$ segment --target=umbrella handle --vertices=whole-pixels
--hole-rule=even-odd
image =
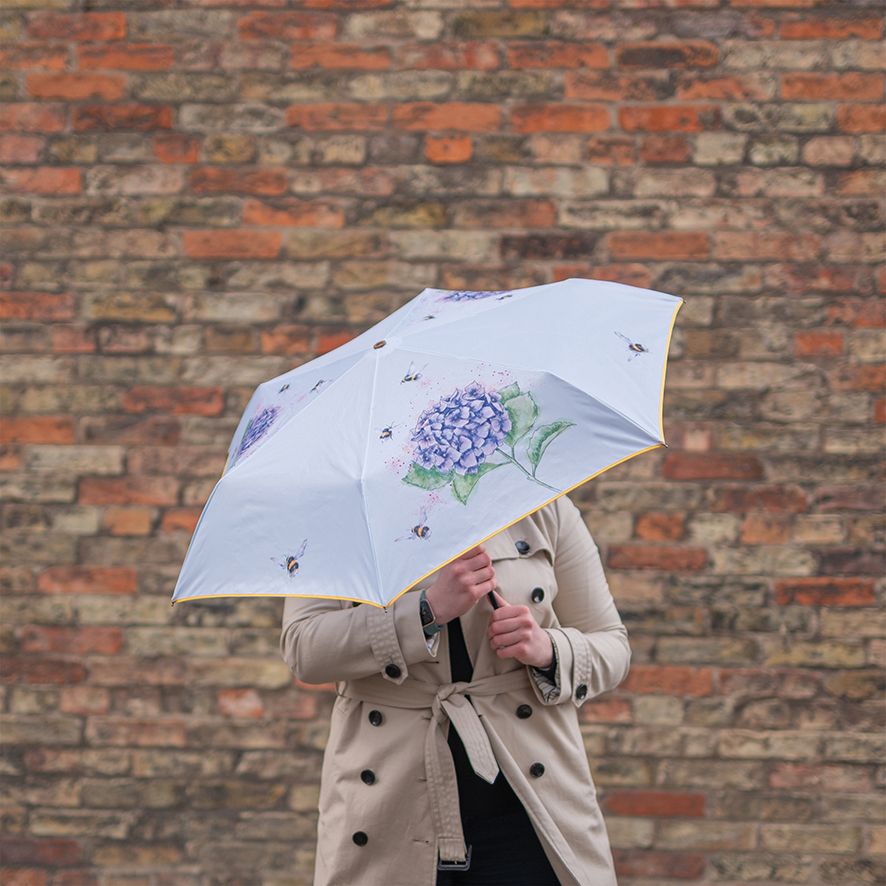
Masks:
[[[500,605],[496,600],[492,590],[487,595],[494,609],[500,608],[501,603]]]

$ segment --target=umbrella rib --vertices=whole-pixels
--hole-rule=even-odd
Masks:
[[[369,405],[368,409],[364,451],[359,480],[361,493],[361,501],[369,539],[371,555],[374,563],[378,590],[382,591],[381,577],[378,559],[372,533],[371,522],[368,512],[368,507],[364,484],[371,436],[374,400],[379,362],[378,356],[374,360],[373,374],[370,389]]]

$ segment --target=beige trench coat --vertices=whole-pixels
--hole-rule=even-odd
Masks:
[[[499,593],[512,604],[527,605],[553,641],[558,664],[555,687],[536,671],[512,658],[498,659],[485,636],[492,607],[485,597],[461,618],[465,642],[474,667],[472,683],[451,683],[447,629],[436,634],[429,650],[420,622],[417,592],[433,583],[435,572],[385,609],[346,601],[286,597],[280,651],[294,675],[307,683],[337,683],[322,772],[314,886],[435,886],[438,859],[464,859],[465,847],[459,816],[454,767],[446,740],[449,728],[457,728],[476,772],[492,782],[499,769],[523,804],[560,883],[578,886],[611,886],[616,883],[608,837],[579,728],[578,709],[590,699],[617,686],[626,677],[631,659],[628,637],[611,597],[596,544],[575,505],[565,494],[482,543],[493,561]]]

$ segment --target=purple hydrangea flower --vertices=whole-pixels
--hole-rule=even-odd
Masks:
[[[422,467],[446,473],[453,469],[460,474],[474,474],[505,438],[511,428],[511,420],[498,392],[486,390],[481,384],[474,382],[463,389],[459,389],[428,408],[420,415],[411,437],[415,444],[416,462]]]
[[[498,295],[508,292],[507,290],[489,291],[476,291],[459,290],[451,291],[444,296],[439,300],[446,301],[455,301],[474,300],[486,298],[491,296]]]
[[[280,411],[280,406],[272,406],[262,410],[250,419],[246,427],[237,452],[236,458],[237,458],[266,434],[268,430]]]

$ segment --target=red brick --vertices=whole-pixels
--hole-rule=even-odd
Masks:
[[[495,132],[501,128],[501,110],[496,104],[452,102],[446,103],[415,102],[395,105],[391,124],[397,129],[426,131],[437,130],[451,130],[477,132]]]
[[[526,68],[531,69],[538,68],[543,69],[594,68],[605,69],[609,67],[609,53],[604,45],[553,41],[534,40],[530,42],[518,43],[505,47],[508,66],[514,69]]]
[[[173,124],[173,109],[169,106],[150,105],[134,103],[126,104],[121,103],[110,105],[81,105],[71,108],[73,131],[85,131],[126,130],[141,131],[157,129],[171,129]]]
[[[126,32],[126,18],[124,12],[96,12],[74,13],[38,12],[28,14],[26,29],[29,36],[39,38],[59,39],[65,41],[86,41],[90,40],[103,41],[122,38]]]
[[[112,536],[145,536],[150,535],[154,524],[155,509],[147,507],[107,507],[102,516],[102,528]]]
[[[248,718],[259,719],[266,715],[261,698],[255,690],[250,688],[245,689],[237,688],[219,690],[217,694],[219,712],[227,716],[237,718]]]
[[[131,388],[124,394],[121,405],[128,412],[159,412],[175,414],[188,414],[209,416],[221,414],[225,408],[223,388],[155,386],[149,385],[139,385]]]
[[[683,537],[685,530],[685,520],[683,514],[669,513],[644,513],[637,518],[634,528],[634,533],[637,538],[649,541],[667,541],[678,540]]]
[[[158,533],[185,532],[192,534],[195,529],[202,511],[202,508],[175,508],[165,510],[158,528]]]
[[[709,257],[710,247],[708,234],[700,232],[678,232],[672,231],[658,232],[625,231],[608,234],[606,240],[610,255],[616,259],[636,258],[650,260],[704,259]]]
[[[876,398],[874,403],[872,420],[878,424],[886,423],[886,397]]]
[[[245,40],[256,39],[270,39],[276,41],[311,40],[327,41],[335,37],[339,19],[336,15],[310,12],[272,12],[256,11],[239,18],[238,25],[240,38]]]
[[[883,18],[877,15],[867,16],[860,15],[842,18],[834,16],[830,17],[805,17],[789,18],[782,21],[779,28],[779,37],[786,39],[813,40],[840,40],[853,37],[869,40],[879,39],[883,33]],[[753,5],[748,0],[730,0],[735,5]],[[764,0],[752,0],[754,5],[774,5]]]
[[[22,291],[0,292],[0,319],[14,320],[54,321],[71,319],[76,316],[76,299],[73,293],[57,293]]]
[[[884,76],[880,74],[872,74],[856,72],[843,73],[785,72],[780,75],[781,97],[786,100],[832,100],[857,102],[882,99],[884,90]]]
[[[37,162],[42,153],[46,140],[40,136],[12,135],[0,135],[0,163],[21,164],[28,164]]]
[[[0,104],[0,132],[59,132],[65,128],[65,122],[66,110],[63,104],[52,104],[23,102],[16,104]]]
[[[429,136],[425,138],[424,149],[424,155],[429,162],[436,163],[463,163],[469,161],[472,155],[472,142],[470,136],[458,136],[454,137],[440,136]]]
[[[792,516],[783,514],[753,513],[746,516],[742,521],[740,535],[741,543],[746,545],[761,544],[784,544],[789,542],[791,536]]]
[[[253,199],[245,199],[243,205],[243,224],[250,225],[284,227],[305,227],[338,229],[344,227],[346,219],[343,207],[321,200],[314,201],[295,198],[286,198],[269,203]]]
[[[625,698],[601,697],[588,702],[579,710],[579,717],[582,722],[591,723],[632,723],[633,716],[630,700]]]
[[[260,349],[262,354],[306,355],[312,352],[314,330],[307,324],[284,324],[280,323],[267,330],[263,330],[260,334]]]
[[[5,416],[0,424],[0,443],[62,444],[75,442],[75,426],[72,418],[67,416]]]
[[[794,338],[794,355],[799,358],[843,356],[845,349],[845,340],[842,332],[826,330],[806,330],[795,333]]]
[[[780,605],[832,606],[843,607],[874,606],[877,602],[872,579],[823,577],[814,577],[778,580],[774,582],[773,589],[775,601]]]
[[[284,168],[237,169],[213,167],[203,167],[189,171],[189,186],[196,193],[243,193],[265,195],[279,195],[286,192],[288,183],[288,171]]]
[[[509,120],[513,130],[522,133],[545,132],[596,132],[609,129],[611,124],[609,107],[605,105],[574,105],[553,104],[549,105],[522,105],[511,108],[509,112]]]
[[[705,867],[705,858],[703,854],[625,849],[613,849],[613,855],[617,877],[648,877],[665,879],[697,880],[703,878]]]
[[[710,510],[714,512],[724,512],[745,513],[749,511],[758,510],[774,512],[805,512],[808,504],[806,494],[800,489],[795,487],[767,486],[756,485],[752,487],[722,486],[716,488],[713,493],[713,499],[710,504]]]
[[[173,164],[192,164],[197,162],[200,156],[201,142],[199,138],[185,134],[171,132],[158,134],[152,139],[153,155],[162,162]]]
[[[21,651],[25,653],[57,652],[79,655],[89,654],[114,655],[121,651],[123,643],[122,629],[115,627],[69,627],[34,625],[25,625],[19,628],[19,639]]]
[[[61,566],[44,568],[37,576],[37,591],[53,594],[133,594],[137,592],[136,569],[128,567],[107,567],[76,565]]]
[[[647,664],[632,664],[628,676],[620,689],[626,692],[641,693],[653,693],[677,696],[693,696],[698,697],[710,695],[713,689],[713,680],[711,668],[693,668],[689,667]]]
[[[318,356],[326,353],[345,344],[357,336],[353,330],[317,327],[314,347]]]
[[[12,45],[0,46],[0,70],[35,70],[39,69],[60,71],[65,69],[68,55],[67,48],[61,45],[40,42],[20,41]]]
[[[187,230],[182,232],[183,253],[190,258],[248,259],[275,258],[279,255],[282,242],[282,234],[278,232],[262,232],[251,230],[212,229],[203,231],[195,230]]]
[[[719,110],[716,105],[666,105],[636,106],[632,105],[618,108],[618,124],[626,131],[648,131],[657,132],[668,131],[700,132],[714,126],[718,118]]]
[[[845,296],[826,306],[826,317],[828,322],[848,325],[855,328],[881,328],[886,327],[886,299],[864,299]]]
[[[882,392],[886,387],[886,363],[878,364],[844,364],[836,368],[828,374],[832,389],[836,391],[861,391]]]
[[[705,795],[697,793],[681,793],[665,791],[634,791],[620,790],[607,793],[604,808],[609,814],[636,817],[703,817],[705,810]]]
[[[110,70],[160,71],[172,69],[175,61],[175,51],[173,45],[145,43],[115,43],[117,44],[82,45],[76,47],[77,65],[81,70],[99,69]]]
[[[763,475],[763,468],[758,456],[736,453],[731,454],[712,452],[668,452],[662,465],[662,474],[666,479],[683,480],[720,479],[751,480],[761,479]]]
[[[499,47],[497,41],[470,41],[424,42],[416,44],[404,44],[395,47],[398,68],[402,70],[430,70],[434,69],[447,70],[495,70],[501,66]]]
[[[383,70],[391,67],[390,49],[386,48],[367,48],[359,44],[296,43],[290,46],[291,54],[290,69],[307,69],[315,67],[321,69],[378,70]]]
[[[29,97],[40,98],[56,98],[68,100],[79,100],[89,98],[99,98],[111,101],[121,98],[126,92],[126,78],[120,75],[91,74],[76,72],[59,72],[57,73],[36,73],[28,75],[25,82],[26,93]]]
[[[0,179],[10,192],[56,195],[71,194],[79,194],[82,190],[82,170],[78,168],[56,167],[35,167],[37,168],[9,169],[0,172]]]
[[[326,102],[301,105],[292,105],[287,108],[286,115],[287,125],[310,131],[381,131],[388,127],[388,109],[386,105],[355,102]]]
[[[80,662],[44,657],[36,658],[24,657],[2,656],[0,660],[0,680],[5,683],[44,684],[69,684],[83,682],[87,676],[87,668]]]
[[[0,837],[0,855],[4,864],[20,866],[31,864],[53,865],[76,864],[83,860],[82,848],[76,840],[60,838],[34,838],[23,835],[13,837]]]
[[[139,504],[172,505],[177,504],[178,481],[171,477],[147,476],[143,477],[82,477],[79,482],[79,504]],[[149,437],[143,442],[152,442]]]
[[[872,132],[877,133],[886,131],[886,105],[882,104],[867,105],[843,105],[838,107],[836,111],[836,123],[839,130],[848,133],[863,133]]]
[[[640,158],[642,162],[652,165],[670,164],[687,162],[691,158],[692,146],[688,139],[682,136],[673,136],[669,135],[657,136],[643,137],[640,147]]]

